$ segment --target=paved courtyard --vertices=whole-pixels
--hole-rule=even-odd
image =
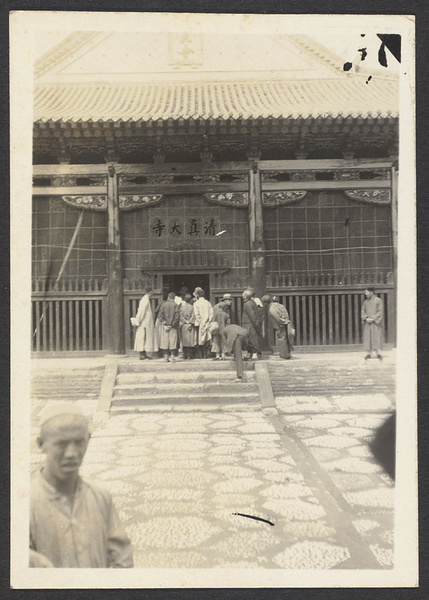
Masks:
[[[394,407],[394,354],[391,350],[382,362],[362,360],[362,355],[352,352],[341,354],[295,355],[292,361],[280,361],[276,356],[266,360],[272,381],[276,408],[264,411],[258,400],[243,404],[226,403],[218,406],[191,403],[168,407],[154,403],[132,410],[111,412],[107,419],[96,416],[97,386],[102,374],[103,360],[94,358],[92,387],[78,402],[89,416],[95,415],[93,433],[81,473],[97,480],[110,490],[133,544],[136,567],[199,568],[333,569],[384,569],[393,567],[393,519],[394,483],[375,462],[368,448],[368,442]],[[38,416],[45,402],[56,402],[55,393],[43,395],[43,374],[62,366],[63,371],[89,368],[81,360],[34,360],[33,376],[40,379],[33,401],[33,469],[43,460],[34,443]],[[308,393],[303,395],[301,382],[307,382]]]

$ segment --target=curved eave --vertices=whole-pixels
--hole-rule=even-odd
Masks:
[[[35,122],[43,123],[56,122],[70,123],[129,122],[211,120],[291,119],[327,117],[384,118],[398,116],[398,81],[375,80],[367,84],[362,77],[341,79],[296,81],[180,83],[169,84],[151,83],[145,84],[52,84],[40,85],[36,87],[34,110]]]

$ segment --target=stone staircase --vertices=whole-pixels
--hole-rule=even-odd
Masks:
[[[274,396],[289,395],[306,395],[310,396],[343,394],[368,394],[383,393],[393,396],[395,395],[395,366],[386,362],[380,363],[376,360],[353,362],[346,363],[343,359],[340,363],[334,361],[330,365],[326,360],[300,361],[295,360],[283,361],[268,361],[268,367]]]
[[[119,362],[110,408],[111,412],[134,411],[138,412],[152,410],[156,407],[166,410],[183,410],[187,407],[200,410],[223,410],[227,407],[242,410],[260,408],[259,391],[253,363],[246,364],[243,380],[237,380],[234,363],[230,360],[224,361],[196,360],[170,362],[161,361]]]
[[[104,371],[104,367],[100,366],[95,368],[82,368],[56,371],[51,368],[42,370],[34,373],[31,379],[31,391],[32,399],[36,401],[68,401],[97,400],[99,393]]]

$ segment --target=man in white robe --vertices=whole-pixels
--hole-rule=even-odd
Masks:
[[[131,317],[131,324],[136,327],[134,345],[134,350],[140,352],[140,360],[148,359],[152,358],[147,353],[153,353],[158,351],[154,333],[154,319],[150,300],[152,292],[152,288],[147,287],[143,296],[140,301],[136,317]]]
[[[211,342],[210,324],[213,318],[213,308],[209,301],[205,300],[205,293],[203,289],[198,286],[193,293],[196,298],[196,302],[194,304],[195,326],[198,327],[198,344],[200,352],[202,358],[208,358],[210,340]]]

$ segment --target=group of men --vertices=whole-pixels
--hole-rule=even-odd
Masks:
[[[30,499],[30,516],[29,565],[38,568],[128,568],[134,566],[131,543],[114,506],[110,494],[101,487],[80,477],[79,472],[90,438],[89,424],[81,409],[72,403],[55,402],[47,405],[40,418],[40,432],[37,442],[46,457],[45,463],[32,477]],[[194,297],[185,293],[178,303],[173,292],[158,310],[159,344],[167,360],[177,348],[179,331],[185,359],[190,357],[189,353],[197,344],[206,355],[209,345],[219,359],[228,353],[235,356],[238,378],[243,376],[243,349],[247,349],[249,358],[255,353],[259,356],[263,322],[262,315],[264,305],[275,330],[279,355],[285,359],[290,357],[293,328],[286,310],[277,297],[266,295],[258,300],[251,289],[243,291],[242,326],[231,324],[229,310],[233,298],[228,294],[213,308],[201,288],[195,288]],[[381,299],[376,296],[372,287],[365,289],[365,298],[361,313],[366,359],[374,355],[381,359],[383,306]],[[155,351],[155,324],[150,303],[151,290],[147,289],[133,323],[136,327],[136,349],[145,354]],[[394,421],[387,423],[372,447],[375,456],[394,478]]]
[[[139,352],[141,360],[148,359],[160,349],[166,362],[174,362],[180,347],[185,360],[195,358],[208,358],[214,354],[214,360],[223,360],[227,354],[235,353],[233,347],[237,335],[242,336],[242,345],[247,351],[247,359],[252,359],[254,354],[261,359],[265,308],[267,309],[270,321],[276,333],[276,339],[280,357],[286,359],[291,357],[293,330],[286,308],[279,302],[279,297],[266,295],[261,299],[255,297],[254,290],[249,288],[242,293],[243,307],[241,318],[241,326],[231,323],[231,313],[232,295],[226,292],[220,301],[214,306],[206,299],[204,289],[197,287],[192,296],[184,287],[178,296],[172,291],[153,314],[151,303],[152,289],[147,287],[140,302],[136,316],[131,318],[132,325],[136,327],[134,349]]]

